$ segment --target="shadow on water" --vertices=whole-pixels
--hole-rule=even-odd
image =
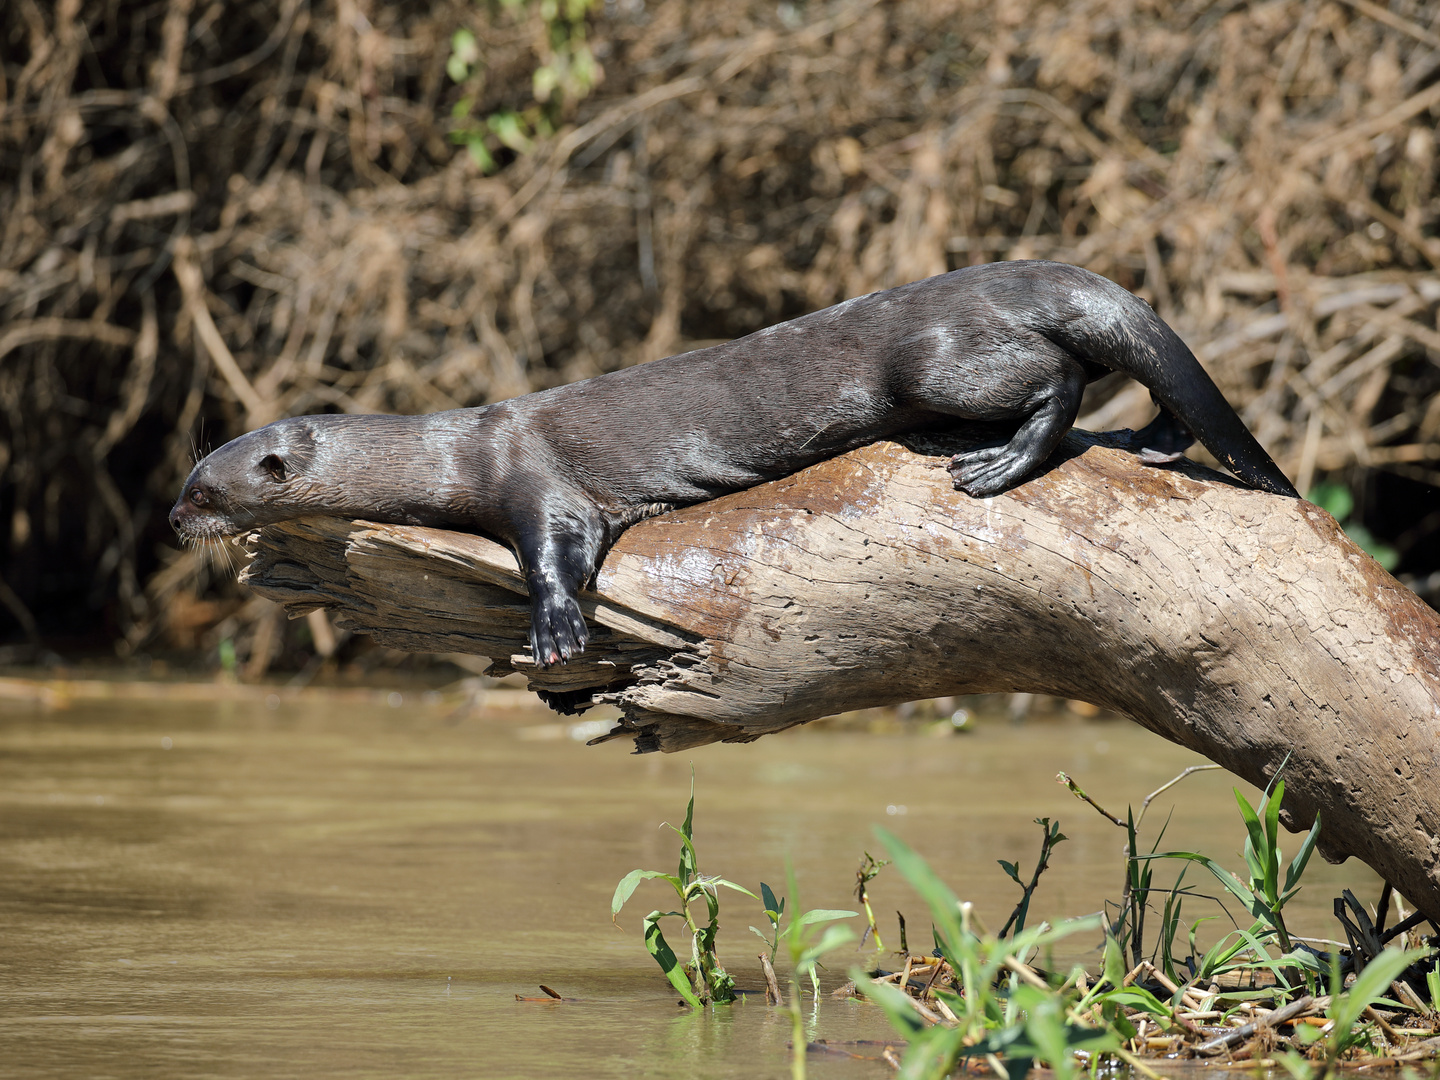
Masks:
[[[454,718],[447,703],[311,697],[296,702],[128,697],[48,709],[5,703],[0,722],[0,1076],[250,1076],[264,1074],[521,1077],[550,1075],[731,1077],[784,1074],[789,1024],[757,998],[698,1015],[676,1007],[675,995],[640,945],[640,915],[666,900],[643,884],[615,929],[608,920],[610,892],[629,869],[673,865],[677,842],[659,822],[683,816],[692,761],[697,779],[696,836],[704,868],[756,889],[762,879],[778,885],[792,856],[805,907],[853,907],[854,870],[877,822],[895,830],[998,926],[1017,897],[995,860],[1034,861],[1038,816],[1060,817],[1067,834],[1032,908],[1033,919],[1088,913],[1119,892],[1122,835],[1052,782],[1062,768],[1115,807],[1139,800],[1198,757],[1126,723],[1082,721],[985,725],[955,736],[802,731],[669,757],[524,736],[557,731],[546,712],[523,710]],[[1241,838],[1228,776],[1206,772],[1177,789],[1167,845],[1201,847],[1238,867]],[[759,988],[758,904],[725,897],[719,953],[742,987]],[[1328,902],[1342,884],[1374,892],[1368,870],[1319,867],[1292,909],[1300,933],[1329,936]],[[873,1006],[822,997],[811,1034],[832,1041],[887,1038],[888,1027]],[[870,889],[888,943],[894,937],[896,908],[912,914],[911,946],[928,942],[920,903],[897,876],[883,873]],[[813,1058],[812,1076],[888,1077],[885,1064],[828,1054]],[[543,982],[576,1001],[520,1002]],[[840,983],[851,958],[839,954],[825,977],[826,991]],[[1095,963],[1094,942],[1074,940],[1075,957]]]

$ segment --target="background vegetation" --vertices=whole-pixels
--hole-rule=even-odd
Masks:
[[[1435,129],[1440,113],[1440,8],[1410,0],[1278,0],[1240,5],[1229,0],[841,0],[822,2],[510,0],[15,0],[0,6],[0,627],[13,661],[46,649],[216,653],[221,641],[255,670],[304,658],[308,624],[256,635],[265,608],[172,539],[164,516],[195,453],[278,416],[318,410],[421,411],[479,404],[723,339],[865,292],[980,261],[1038,256],[1080,263],[1136,289],[1181,331],[1302,491],[1326,480],[1354,493],[1353,521],[1396,550],[1399,573],[1433,602],[1440,597],[1440,274]],[[1143,390],[1095,387],[1088,424],[1138,427],[1148,408]]]

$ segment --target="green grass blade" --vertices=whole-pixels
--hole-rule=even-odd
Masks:
[[[1118,989],[1122,986],[1125,973],[1124,957],[1123,950],[1115,937],[1107,932],[1105,942],[1102,963],[1102,968],[1105,980],[1113,989]]]
[[[1198,863],[1210,871],[1222,885],[1244,904],[1254,917],[1268,919],[1268,910],[1253,891],[1240,882],[1238,878],[1208,856],[1192,852],[1167,852],[1154,857],[1180,859]]]
[[[1134,859],[1138,852],[1138,839],[1132,807],[1127,806],[1127,851],[1130,855],[1129,870],[1133,887],[1139,884],[1137,877],[1140,864]]]
[[[1232,788],[1247,831],[1246,860],[1250,870],[1252,881],[1262,888],[1266,877],[1265,858],[1266,846],[1263,826],[1256,811],[1248,802],[1238,788]]]
[[[678,874],[682,881],[688,883],[697,874],[698,858],[693,841],[693,817],[695,801],[695,793],[694,768],[692,763],[691,784],[691,791],[683,826],[675,831],[679,833],[683,842]]]
[[[1274,976],[1279,986],[1290,987],[1289,983],[1285,976],[1286,963],[1281,959],[1275,959],[1271,957],[1269,950],[1257,935],[1253,926],[1251,929],[1238,931],[1241,938],[1255,955],[1255,959],[1244,963],[1242,967],[1249,970],[1260,968],[1268,969]]]
[[[1198,967],[1197,982],[1212,979],[1217,976],[1231,971],[1244,968],[1244,962],[1232,963],[1248,946],[1238,930],[1226,935],[1205,953]],[[1192,954],[1194,951],[1194,941],[1192,932]],[[1234,940],[1230,940],[1233,934]]]
[[[1280,852],[1278,844],[1278,819],[1285,788],[1284,780],[1278,780],[1266,803],[1265,831],[1266,845],[1264,859],[1266,871],[1264,881],[1265,895],[1273,904],[1279,896],[1279,885],[1278,878],[1280,858]]]
[[[1134,1009],[1142,1010],[1168,1023],[1173,1019],[1173,1011],[1170,1006],[1162,1002],[1142,987],[1133,986],[1106,992],[1096,1000],[1103,1003],[1111,1003]]]

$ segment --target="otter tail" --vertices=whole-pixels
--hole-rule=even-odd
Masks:
[[[1068,280],[1051,282],[1062,292],[1051,312],[1061,317],[1040,332],[1082,359],[1128,374],[1147,387],[1161,407],[1179,419],[1199,441],[1243,481],[1265,491],[1297,498],[1300,494],[1250,432],[1185,343],[1144,301],[1107,279],[1067,265],[1059,273]]]

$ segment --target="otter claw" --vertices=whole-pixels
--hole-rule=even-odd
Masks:
[[[539,666],[546,667],[562,664],[584,652],[589,635],[575,599],[567,597],[534,606],[530,639],[532,654]]]
[[[1012,482],[1012,474],[1017,471],[1015,461],[1006,446],[983,448],[955,455],[945,468],[952,478],[954,488],[976,498],[983,498],[1003,492]]]

